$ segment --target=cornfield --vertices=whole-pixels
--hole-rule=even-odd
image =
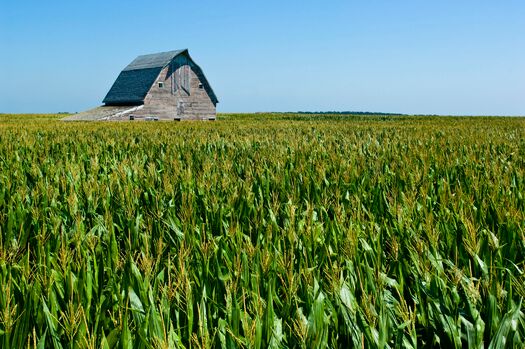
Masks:
[[[0,115],[0,348],[462,348],[525,348],[525,273],[525,118],[471,118],[273,114],[245,115],[219,115],[219,122],[65,123],[50,115]]]

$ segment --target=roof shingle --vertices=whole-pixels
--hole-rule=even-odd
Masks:
[[[147,93],[162,69],[161,67],[157,68],[153,68],[134,70],[123,70],[119,75],[106,96],[102,102],[106,104],[135,104],[142,103]]]
[[[132,61],[124,70],[125,71],[141,69],[156,68],[161,68],[165,66],[170,63],[173,58],[188,50],[184,49],[182,50],[177,50],[171,51],[152,54],[143,55],[139,56]]]

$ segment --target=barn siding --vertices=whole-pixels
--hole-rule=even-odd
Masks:
[[[215,120],[217,97],[208,82],[202,70],[190,57],[187,49],[138,56],[121,72],[103,101],[105,105],[79,114],[71,120],[130,120],[133,115],[133,120],[143,120],[149,118],[163,120]],[[190,67],[190,94],[183,89],[174,90],[175,73],[180,66]],[[159,82],[164,83],[163,88],[159,87]]]
[[[190,70],[190,92],[189,96],[182,90],[172,93],[174,81],[171,64],[162,70],[147,94],[144,100],[144,107],[140,110],[133,113],[136,120],[142,119],[150,116],[157,117],[161,120],[172,120],[176,119],[187,120],[214,120],[216,117],[216,108],[205,88],[198,88],[201,81],[193,69]],[[129,115],[124,115],[119,118],[120,120],[129,119]],[[177,108],[181,102],[184,111],[181,115],[181,108]],[[159,88],[158,83],[163,82],[164,88]]]

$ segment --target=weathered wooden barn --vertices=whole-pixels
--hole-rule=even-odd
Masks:
[[[69,116],[64,120],[215,120],[218,100],[202,70],[191,58],[187,49],[138,56],[138,57],[123,69],[113,84],[103,101],[104,105],[84,112]]]

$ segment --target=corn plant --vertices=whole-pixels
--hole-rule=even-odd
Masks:
[[[465,118],[307,114],[220,115],[215,123],[67,123],[48,115],[0,115],[0,348],[10,348],[514,348],[525,347],[525,320],[523,301],[525,294],[525,121],[521,118]]]

